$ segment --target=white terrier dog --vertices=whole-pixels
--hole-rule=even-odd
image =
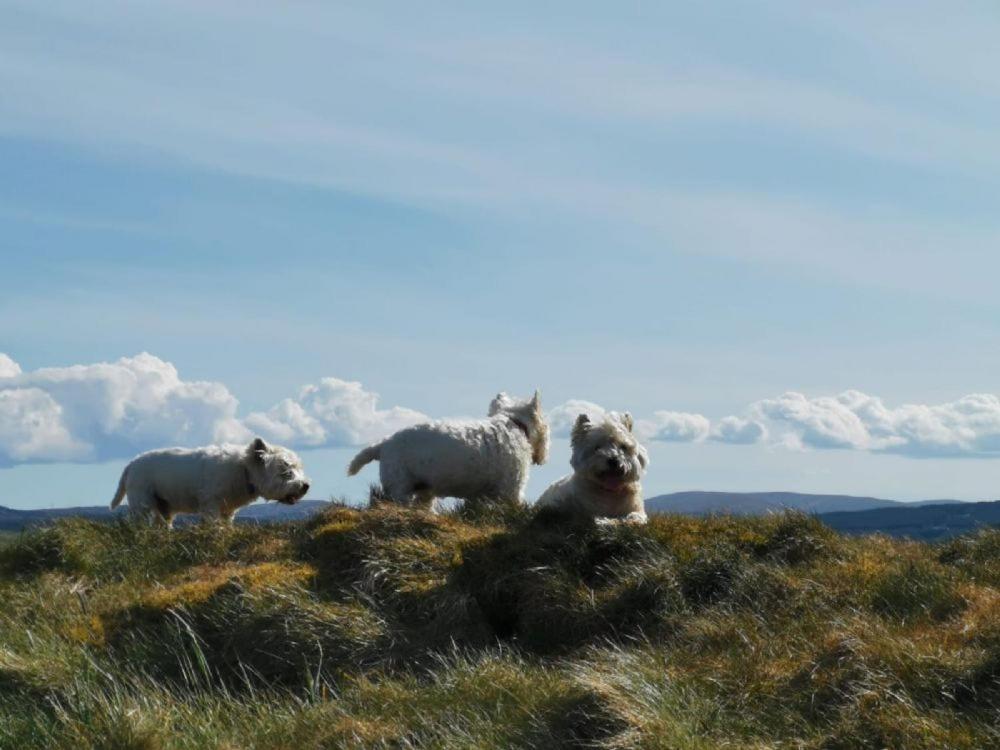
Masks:
[[[174,516],[179,513],[195,513],[207,518],[231,521],[235,511],[261,497],[287,504],[297,503],[309,490],[309,483],[304,474],[301,459],[292,451],[279,446],[270,446],[257,437],[248,447],[228,445],[190,449],[175,448],[150,451],[139,455],[128,464],[123,472],[111,507],[116,508],[127,494],[131,515],[172,525]]]
[[[553,483],[536,502],[539,507],[559,507],[583,513],[596,518],[601,522],[608,522],[613,519],[645,524],[646,517],[640,480],[648,464],[648,456],[645,448],[638,443],[632,432],[634,424],[631,415],[611,412],[600,423],[594,424],[586,414],[579,415],[572,430],[571,439],[573,473]]]
[[[518,401],[500,392],[489,406],[489,419],[470,421],[439,421],[403,429],[384,440],[361,451],[348,466],[348,475],[354,475],[370,461],[379,460],[382,489],[393,502],[431,509],[436,497],[454,497],[472,501],[491,500],[522,501],[531,463],[543,464],[548,456],[548,426],[541,411],[540,398],[537,390],[531,400]]]

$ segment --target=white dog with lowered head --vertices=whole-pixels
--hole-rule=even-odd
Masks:
[[[260,497],[288,504],[297,503],[309,489],[301,460],[294,452],[280,446],[268,445],[259,437],[247,446],[222,445],[193,449],[174,448],[150,451],[137,456],[124,469],[111,507],[116,508],[127,494],[130,514],[171,525],[176,514],[183,513],[199,514],[203,517],[231,521],[235,512]]]
[[[585,514],[603,521],[612,519],[644,524],[647,520],[640,481],[648,463],[648,455],[644,447],[639,444],[632,432],[634,424],[631,415],[611,412],[596,424],[585,414],[580,414],[574,425],[571,436],[573,474],[556,481],[542,495],[537,502],[538,507],[559,507]]]
[[[447,420],[418,425],[401,430],[379,443],[363,449],[348,466],[348,475],[356,475],[364,465],[374,460],[380,461],[380,478],[383,491],[393,502],[431,509],[436,497],[455,497],[470,501],[491,500],[522,502],[530,465],[545,463],[548,449],[548,426],[542,413],[539,394],[536,390],[533,399],[520,401],[501,393],[490,403],[488,419],[465,421]]]

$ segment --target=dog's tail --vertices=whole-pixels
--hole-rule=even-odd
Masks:
[[[360,471],[362,467],[375,460],[379,460],[382,446],[382,442],[370,446],[359,452],[350,463],[347,470],[348,476],[354,476]]]
[[[127,465],[121,475],[117,489],[113,499],[112,500],[110,506],[113,509],[117,508],[121,503],[126,493],[126,483],[129,467]]]

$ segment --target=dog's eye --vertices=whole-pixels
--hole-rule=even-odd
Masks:
[[[290,469],[282,471],[280,476],[284,479],[290,479],[294,476],[294,472]]]

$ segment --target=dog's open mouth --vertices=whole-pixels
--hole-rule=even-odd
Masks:
[[[300,493],[293,493],[285,497],[278,500],[279,503],[287,505],[293,505],[300,501],[304,497],[305,493],[304,492]]]
[[[600,485],[606,489],[612,491],[621,491],[629,482],[628,478],[624,473],[620,473],[612,470],[612,471],[603,472],[597,475],[597,479]]]

